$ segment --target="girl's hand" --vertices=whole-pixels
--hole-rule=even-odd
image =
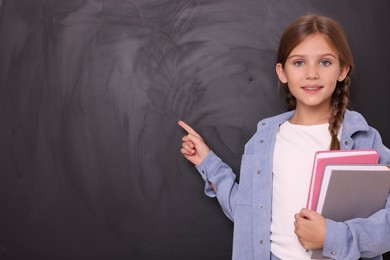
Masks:
[[[182,139],[183,143],[182,145],[181,152],[184,156],[184,157],[195,165],[200,165],[202,162],[206,157],[210,151],[210,149],[206,144],[200,135],[196,132],[188,125],[182,121],[177,122],[188,134],[183,137]]]
[[[323,247],[325,241],[326,229],[326,219],[321,215],[315,211],[303,208],[299,213],[295,214],[295,232],[301,245],[306,249],[318,249]]]

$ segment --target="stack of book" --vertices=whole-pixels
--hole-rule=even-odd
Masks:
[[[355,218],[366,218],[378,211],[384,208],[390,191],[390,165],[378,164],[379,158],[379,154],[373,150],[331,150],[329,151],[318,151],[315,155],[307,203],[307,208],[314,210],[321,214],[326,218],[340,222]],[[314,250],[312,253],[312,258],[321,257],[321,250]]]

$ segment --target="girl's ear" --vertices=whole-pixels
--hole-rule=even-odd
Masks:
[[[350,66],[346,65],[342,66],[344,67],[341,67],[339,75],[337,80],[340,82],[344,80],[346,77],[350,69]]]
[[[287,82],[287,78],[284,71],[283,66],[281,63],[277,63],[276,66],[276,72],[281,83],[286,84]]]

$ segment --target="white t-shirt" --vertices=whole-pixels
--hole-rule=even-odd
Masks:
[[[277,134],[273,159],[273,183],[272,206],[271,241],[271,252],[280,259],[310,259],[310,255],[300,244],[294,232],[294,215],[306,206],[306,205],[315,151],[329,149],[331,138],[328,128],[329,123],[311,126],[295,125],[287,121],[281,125]]]

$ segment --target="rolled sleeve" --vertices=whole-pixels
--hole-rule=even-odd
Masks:
[[[233,220],[233,214],[235,202],[236,194],[237,196],[238,185],[235,181],[236,177],[231,168],[220,159],[215,153],[211,151],[203,161],[201,164],[196,167],[200,173],[205,182],[205,186],[204,191],[207,196],[212,197],[217,197],[218,201],[220,204],[224,212],[229,219]],[[214,191],[210,183],[212,183],[216,190]]]
[[[390,241],[390,227],[389,223],[390,218],[387,209],[382,209],[368,218],[358,218],[346,221],[347,222],[337,222],[327,219],[326,226],[326,237],[322,254],[333,259],[351,260],[360,258],[365,259],[382,259],[381,253],[382,254],[389,251],[390,245],[388,241]]]
[[[218,168],[219,167],[218,165],[222,163],[222,160],[212,151],[210,151],[206,157],[200,165],[196,166],[196,168],[202,177],[205,182],[205,186],[204,191],[207,196],[212,197],[216,197],[216,194],[210,184],[210,180],[209,179],[211,174],[215,172]]]
[[[327,218],[326,223],[326,237],[322,254],[327,257],[334,259],[344,259],[342,255],[344,250],[345,251],[351,243],[352,238],[349,231],[349,227],[345,223],[341,222],[336,222]],[[357,255],[347,259],[357,259],[361,256]]]

